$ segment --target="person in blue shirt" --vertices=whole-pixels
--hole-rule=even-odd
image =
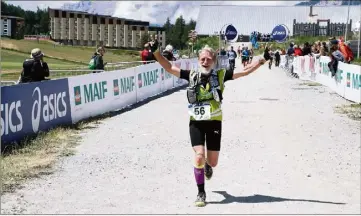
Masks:
[[[245,47],[243,51],[242,52],[242,63],[244,67],[248,64],[250,53],[248,49],[248,47]]]

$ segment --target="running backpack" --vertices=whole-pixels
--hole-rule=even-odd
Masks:
[[[96,56],[93,56],[90,61],[88,67],[89,69],[94,70],[96,66],[95,64],[95,60]]]

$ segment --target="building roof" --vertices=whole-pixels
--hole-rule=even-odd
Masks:
[[[133,22],[141,22],[139,23],[145,24],[145,23],[149,24],[149,22],[147,21],[137,20],[124,18],[118,17],[114,17],[109,15],[97,14],[93,14],[83,11],[70,10],[55,8],[49,8],[48,6],[48,10],[54,10],[70,12],[72,13],[83,14],[95,16],[107,18],[121,19],[122,20]]]
[[[1,18],[5,18],[12,19],[24,20],[25,19],[21,17],[11,16],[5,15],[1,15]]]
[[[251,32],[256,31],[263,33],[271,33],[274,27],[279,24],[285,24],[289,29],[292,36],[293,22],[295,18],[297,23],[304,22],[317,22],[317,19],[330,19],[331,23],[346,23],[347,15],[347,6],[313,7],[313,14],[317,14],[319,15],[312,18],[309,17],[310,10],[310,6],[252,6],[230,5],[202,5],[200,8],[195,29],[199,35],[214,35],[216,31],[218,33],[225,30],[227,24],[232,24],[237,29],[238,34],[249,35]],[[357,21],[360,20],[360,6],[350,6],[350,20],[351,18],[353,27]]]

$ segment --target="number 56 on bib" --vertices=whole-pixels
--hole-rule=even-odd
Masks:
[[[196,121],[209,120],[211,119],[211,108],[209,104],[203,104],[197,105],[191,104],[190,106],[189,104],[188,111],[189,115],[193,117]]]

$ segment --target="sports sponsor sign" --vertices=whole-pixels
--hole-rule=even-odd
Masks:
[[[56,80],[1,87],[1,139],[4,144],[13,141],[19,141],[25,137],[51,128],[60,125],[75,123],[81,120],[100,115],[111,111],[115,111],[178,86],[186,84],[188,81],[181,80],[165,71],[158,63],[153,63],[123,70],[100,73],[95,73]],[[181,69],[190,69],[197,66],[197,59],[178,60],[176,63]]]
[[[129,105],[136,103],[136,87],[137,83],[134,68],[129,68],[129,69],[100,73],[96,73],[87,75],[72,77],[68,78],[71,109],[73,123],[86,118],[96,116],[107,112],[121,109]]]
[[[233,25],[228,25],[226,28],[225,33],[225,37],[227,41],[231,41],[235,40],[238,36],[238,33],[236,29]]]
[[[282,43],[286,41],[288,36],[288,30],[287,26],[283,25],[279,25],[275,26],[271,33],[272,35],[273,40],[279,43]]]
[[[361,103],[361,67],[357,65],[347,64],[339,62],[337,71],[334,77],[327,64],[331,61],[329,57],[323,56],[317,58],[312,56],[298,56],[294,61],[294,72],[298,74],[300,79],[314,81],[319,83],[330,88],[338,94],[343,97],[354,102]]]
[[[55,80],[17,85],[1,87],[1,141],[4,143],[8,143],[14,141],[18,141],[26,137],[26,136],[50,129],[58,125],[62,125],[71,124],[71,112],[69,100],[68,85],[67,79],[58,79],[60,80]]]
[[[137,95],[136,97],[138,102],[150,97],[154,96],[160,93],[161,91],[161,69],[158,62],[153,64],[147,64],[140,67],[136,67],[135,69],[135,73],[137,78]]]

